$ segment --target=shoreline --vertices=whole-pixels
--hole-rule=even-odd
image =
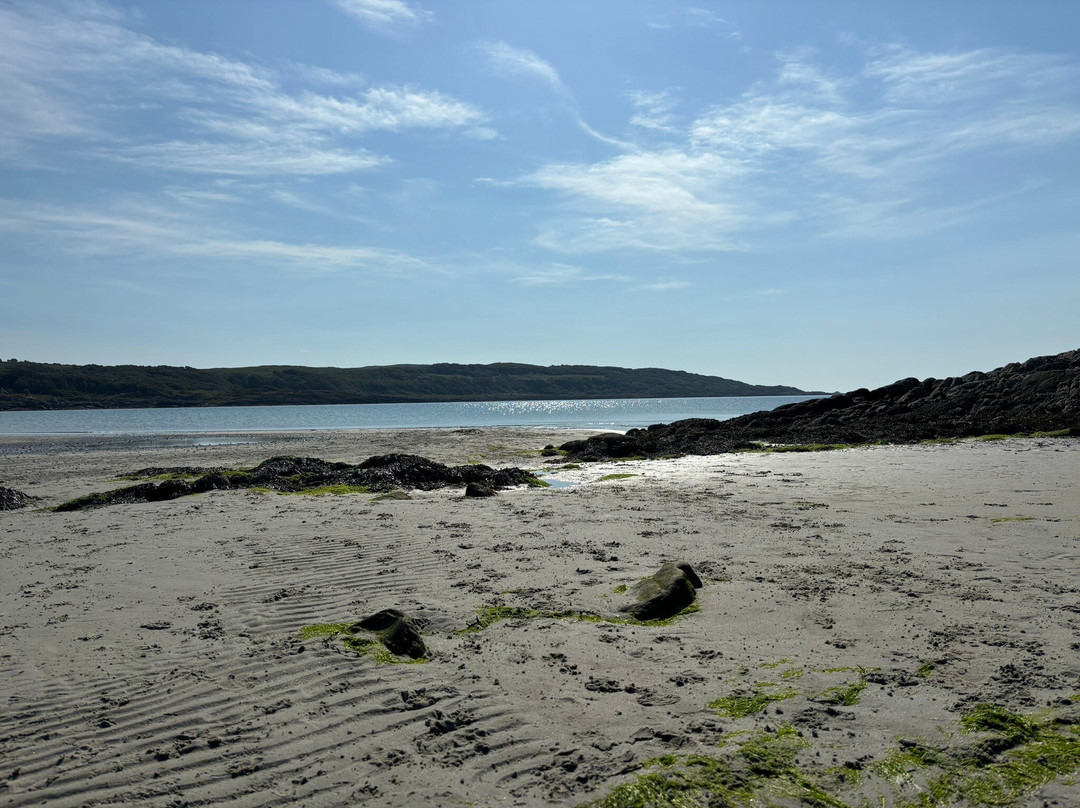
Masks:
[[[459,489],[410,493],[408,500],[217,491],[177,500],[60,514],[32,508],[0,513],[0,644],[0,750],[13,773],[0,787],[0,804],[109,802],[164,806],[177,799],[245,804],[377,804],[580,805],[644,773],[643,762],[665,755],[740,755],[738,744],[791,727],[801,740],[795,763],[850,804],[882,793],[890,806],[926,779],[918,772],[895,783],[874,772],[901,739],[939,744],[979,702],[1067,717],[1080,690],[1080,439],[970,441],[940,446],[877,446],[823,453],[726,455],[592,464],[557,471],[565,489],[510,489],[489,500],[464,500]],[[527,429],[360,431],[220,446],[83,448],[0,440],[4,484],[42,497],[44,506],[110,486],[116,475],[144,466],[236,466],[283,452],[352,462],[389,451],[552,471],[535,452],[551,440]],[[475,633],[460,633],[488,606],[609,613],[617,591],[676,559],[689,561],[705,580],[697,611],[660,628],[540,618],[503,620]],[[398,608],[422,621],[430,655],[425,665],[381,665],[318,638],[302,639],[303,627],[355,619],[383,608]],[[1015,804],[1075,803],[1078,788],[1059,777]],[[783,694],[744,716],[726,713],[734,699]],[[859,783],[833,783],[827,771],[846,766],[862,774]],[[854,693],[852,704],[829,702],[836,689]]]

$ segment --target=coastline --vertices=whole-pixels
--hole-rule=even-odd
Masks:
[[[718,754],[718,742],[792,726],[806,741],[797,763],[816,777],[836,766],[866,773],[861,784],[835,785],[837,795],[893,795],[873,768],[903,738],[930,742],[955,732],[963,712],[985,701],[1019,712],[1068,710],[1080,688],[1080,540],[1080,439],[964,441],[946,446],[879,446],[825,453],[725,455],[587,465],[555,474],[567,488],[508,490],[489,500],[464,500],[459,489],[411,493],[409,500],[218,491],[172,501],[60,514],[33,508],[0,513],[3,542],[0,752],[13,773],[0,789],[5,805],[170,804],[176,799],[244,804],[380,804],[575,805],[602,797],[660,755]],[[535,450],[571,438],[567,430],[469,428],[258,434],[259,442],[164,447],[123,441],[1,438],[2,481],[50,504],[111,486],[116,476],[145,466],[237,466],[285,453],[356,462],[374,454],[404,451],[448,463],[479,462],[545,469]],[[705,580],[697,611],[660,628],[543,618],[505,620],[474,633],[460,634],[486,605],[610,613],[614,593],[674,559],[688,560]],[[306,626],[359,618],[383,608],[398,608],[423,620],[431,658],[423,665],[380,665],[299,633]],[[769,692],[791,694],[737,718],[709,704]],[[1077,787],[1059,778],[1018,804],[1077,800]],[[831,703],[822,693],[858,685],[855,704]]]

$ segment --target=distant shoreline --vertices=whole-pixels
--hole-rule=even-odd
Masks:
[[[290,366],[197,369],[192,367],[69,365],[0,360],[0,411],[103,409],[162,409],[184,407],[292,406],[482,402],[814,395],[825,394],[783,385],[757,385],[719,377],[655,368],[635,369],[581,365],[548,367],[511,363],[480,365],[445,364],[376,366],[353,368],[318,368]]]

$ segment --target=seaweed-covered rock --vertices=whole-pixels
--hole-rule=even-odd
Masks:
[[[735,451],[763,442],[793,444],[853,444],[879,442],[902,443],[929,439],[969,437],[981,435],[1050,432],[1080,435],[1080,349],[1053,356],[1039,357],[984,373],[978,372],[944,380],[907,378],[875,390],[859,389],[845,394],[799,402],[727,420],[690,419],[568,442],[559,447],[574,461],[594,461],[638,456],[647,457],[714,454]]]
[[[476,482],[472,482],[467,484],[465,491],[464,496],[468,498],[483,498],[496,496],[496,492],[495,488],[488,484]]]
[[[640,621],[664,619],[674,616],[694,602],[696,598],[696,590],[702,586],[702,581],[688,562],[667,562],[654,575],[635,584],[629,591],[635,602],[622,607],[621,611]]]
[[[220,489],[261,487],[279,491],[295,493],[331,485],[348,485],[376,492],[389,492],[399,489],[429,490],[447,486],[475,484],[488,487],[493,491],[510,486],[535,483],[535,476],[519,468],[494,469],[483,465],[448,466],[416,455],[392,454],[373,457],[358,465],[327,461],[316,458],[280,456],[271,458],[251,469],[230,471],[213,470],[195,480],[169,479],[160,483],[146,482],[108,492],[91,494],[63,504],[56,510],[67,511],[113,504],[167,500],[191,494]]]
[[[386,609],[362,619],[349,628],[351,633],[361,629],[374,633],[388,650],[397,655],[418,659],[424,657],[427,652],[418,626],[403,613],[395,609]]]
[[[34,499],[24,493],[14,489],[0,486],[0,510],[13,510],[25,507]]]

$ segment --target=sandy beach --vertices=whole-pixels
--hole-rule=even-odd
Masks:
[[[237,467],[283,453],[354,462],[394,450],[447,462],[548,469],[535,450],[571,438],[566,431],[472,429],[316,433],[163,439],[9,438],[0,439],[0,483],[40,498],[35,507],[0,514],[0,806],[581,805],[638,780],[658,757],[675,766],[698,755],[730,761],[763,805],[811,805],[794,771],[844,805],[902,805],[934,792],[935,770],[895,765],[902,750],[960,748],[973,741],[961,722],[979,704],[999,705],[1077,739],[1080,686],[1080,440],[1073,438],[964,441],[948,445],[880,446],[819,453],[741,454],[596,464],[548,472],[552,488],[516,488],[487,499],[464,499],[461,488],[409,493],[408,499],[363,494],[312,496],[229,490],[172,500],[60,514],[47,509],[73,497],[122,485],[116,477],[149,466]],[[544,617],[544,610],[613,615],[620,592],[670,560],[688,560],[703,578],[697,610],[662,626]],[[398,608],[421,623],[429,654],[424,664],[380,664],[304,627],[350,622],[385,608]],[[1080,788],[1065,775],[1002,804],[1076,806]],[[791,748],[792,765],[770,774],[747,764],[753,743]],[[465,632],[488,606],[532,609],[534,614]]]

